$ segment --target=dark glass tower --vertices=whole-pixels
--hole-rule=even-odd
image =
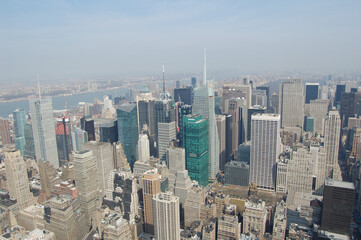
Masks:
[[[88,117],[84,117],[80,119],[81,125],[81,129],[87,132],[88,136],[88,141],[95,141],[95,135],[94,120],[92,118]]]
[[[106,142],[113,143],[118,141],[118,133],[117,120],[111,119],[102,119],[100,123],[99,129],[100,135],[100,141],[102,142]]]
[[[58,118],[56,119],[57,123],[56,128],[56,139],[58,152],[58,156],[60,165],[63,165],[64,163],[69,161],[69,156],[72,151],[71,132],[71,127],[70,122],[68,117],[62,116],[64,117]]]
[[[319,89],[319,83],[306,83],[306,87],[305,102],[306,103],[308,104],[312,100],[318,99]]]
[[[201,115],[188,115],[183,118],[183,128],[184,132],[183,137],[183,142],[186,153],[186,167],[188,171],[189,175],[192,180],[196,180],[202,186],[208,186],[208,119],[203,119]]]
[[[193,88],[189,86],[185,88],[175,88],[174,91],[174,101],[177,102],[182,102],[188,105],[190,105],[193,103],[193,99],[194,95],[193,92]]]
[[[344,91],[345,93],[345,87],[347,86],[339,84],[336,87],[335,97],[334,102],[334,106],[336,106],[340,105],[341,99],[341,95]]]
[[[118,139],[120,143],[121,143],[128,161],[132,168],[137,158],[136,156],[137,150],[138,135],[139,135],[138,129],[137,104],[125,104],[117,107],[118,135]]]

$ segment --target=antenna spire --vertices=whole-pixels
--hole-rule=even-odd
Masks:
[[[40,101],[41,99],[41,93],[39,79],[39,74],[37,74],[38,90],[39,98]]]
[[[165,84],[164,71],[164,65],[162,65],[163,71],[163,93],[165,93]]]
[[[203,80],[205,84],[207,83],[206,74],[206,48],[204,48],[204,73]]]

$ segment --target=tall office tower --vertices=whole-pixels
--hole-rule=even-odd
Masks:
[[[116,112],[116,110],[113,105],[113,103],[111,97],[112,96],[106,95],[103,97],[104,105],[104,106],[102,110],[102,117],[104,118],[108,118],[112,119]]]
[[[350,231],[352,220],[352,215],[354,202],[355,188],[353,182],[348,182],[338,181],[331,179],[326,179],[325,183],[323,199],[323,205],[322,216],[321,229],[329,232],[347,235],[350,236]]]
[[[280,113],[279,98],[280,95],[276,93],[273,93],[271,97],[271,105],[274,111],[274,113],[278,113],[278,114]]]
[[[38,198],[38,202],[43,202],[49,199],[50,198],[54,188],[54,185],[59,183],[61,181],[57,173],[57,169],[56,169],[48,162],[44,162],[40,159],[38,162],[38,166],[39,170],[38,170],[40,178],[41,188],[41,192]]]
[[[319,99],[315,100],[311,100],[310,103],[310,108],[309,112],[310,116],[314,118],[314,132],[321,134],[323,133],[324,118],[327,117],[328,110],[329,108],[329,104],[330,104],[329,100],[324,100]]]
[[[252,91],[251,104],[252,106],[256,105],[257,106],[266,107],[266,109],[268,104],[267,101],[267,95],[266,90],[263,90],[257,89]]]
[[[27,168],[22,156],[19,151],[14,148],[10,148],[5,150],[5,163],[6,175],[9,193],[11,198],[16,199],[20,210],[25,208],[35,203],[32,193],[30,192],[28,179]]]
[[[35,98],[30,98],[29,100],[33,132],[35,149],[36,157],[37,160],[41,159],[46,162],[50,162],[55,168],[59,168],[59,163],[55,132],[55,125],[53,115],[53,111],[51,98],[43,98],[39,99]]]
[[[259,188],[271,190],[275,190],[275,181],[276,175],[275,166],[276,160],[280,153],[280,116],[277,114],[253,114],[252,117],[251,146],[250,165],[250,183],[255,182]]]
[[[25,110],[21,109],[16,109],[13,113],[14,124],[15,136],[15,147],[20,150],[21,154],[24,155],[25,145],[26,144],[25,139],[25,135],[24,130],[26,123],[26,114]]]
[[[140,94],[137,98],[138,120],[138,128],[140,132],[144,127],[144,125],[146,125],[148,130],[148,136],[150,143],[150,152],[151,156],[157,156],[158,152],[157,151],[156,144],[157,138],[156,140],[157,132],[157,124],[155,112],[155,97],[154,99],[149,91],[144,91],[140,93]]]
[[[244,142],[244,143],[239,145],[238,150],[238,152],[237,161],[241,161],[245,162],[249,164],[250,162],[250,151],[251,143],[249,140],[248,142]]]
[[[325,100],[329,99],[329,87],[327,86],[321,86],[321,88],[320,97],[319,97],[320,99]]]
[[[179,197],[179,203],[183,210],[187,197],[189,191],[192,186],[192,181],[189,176],[187,170],[182,170],[184,171],[179,170],[178,172],[177,170],[174,188],[174,192],[175,196]],[[182,219],[184,217],[182,212]]]
[[[251,140],[251,131],[252,127],[251,120],[251,116],[256,113],[261,114],[266,113],[266,108],[262,107],[254,106],[250,108],[249,108],[247,112],[247,141]]]
[[[95,158],[96,168],[96,174],[97,178],[98,188],[100,191],[100,195],[102,198],[105,194],[108,178],[110,173],[113,169],[114,164],[113,161],[113,152],[112,145],[109,143],[91,141],[83,144],[83,149],[86,150],[91,151]],[[92,175],[93,178],[96,175]]]
[[[186,151],[186,167],[190,176],[192,180],[196,180],[202,186],[208,186],[209,169],[208,171],[209,166],[208,145],[209,147],[208,130],[208,120],[203,119],[201,115],[189,115],[184,117],[183,122],[183,127],[184,131],[183,138],[184,147]]]
[[[84,211],[85,217],[85,223],[88,230],[95,221],[95,214],[96,210],[100,205],[98,180],[95,176],[97,175],[97,168],[95,156],[93,155],[92,151],[86,150],[81,151],[73,153],[73,157],[74,175],[77,193],[77,197],[79,201],[81,207]]]
[[[150,234],[154,234],[154,230],[155,226],[154,227],[153,208],[153,199],[157,194],[161,192],[160,184],[161,182],[161,177],[157,172],[156,170],[150,170],[146,172],[145,172],[142,179],[143,193],[143,202],[144,216],[145,232]]]
[[[195,89],[193,108],[193,113],[203,116],[203,118],[208,119],[208,136],[209,146],[208,153],[209,157],[208,166],[208,179],[214,179],[219,170],[219,139],[214,109],[215,109],[214,95],[213,80],[206,80],[206,76],[204,76],[204,80],[205,84]]]
[[[60,118],[56,118],[56,139],[58,154],[59,161],[62,166],[65,162],[69,162],[69,154],[70,156],[72,150],[71,131],[71,127],[70,122],[68,117],[64,116]]]
[[[10,132],[9,123],[7,119],[0,118],[0,127],[1,141],[4,145],[13,143],[11,141]]]
[[[31,123],[26,123],[25,127],[24,128],[25,146],[24,153],[25,156],[34,157],[35,157],[35,151],[34,140],[32,127]]]
[[[185,104],[181,102],[177,102],[179,103],[176,103],[176,111],[177,109],[176,116],[177,117],[176,120],[177,136],[178,144],[179,146],[183,146],[183,117],[187,115],[192,114],[192,106],[190,105],[185,105]]]
[[[341,94],[340,112],[342,125],[343,127],[347,127],[348,125],[348,118],[350,117],[354,117],[356,112],[355,99],[355,93],[349,92],[345,92]]]
[[[174,91],[174,101],[177,102],[182,102],[188,105],[192,105],[193,101],[193,97],[194,93],[193,92],[193,88],[190,86],[185,87],[187,88],[175,88]]]
[[[175,139],[176,137],[175,129],[176,111],[174,107],[173,102],[168,93],[161,93],[161,99],[155,102],[155,106],[157,135],[157,142],[156,144],[158,149],[158,153],[157,155],[161,160],[165,160],[165,151],[169,144],[168,139]],[[168,128],[172,132],[168,135],[166,132]]]
[[[193,222],[197,220],[199,221],[201,218],[201,207],[204,203],[205,199],[204,190],[201,186],[194,182],[188,193],[186,202],[184,205],[184,226],[189,227]]]
[[[176,176],[178,171],[184,171],[186,170],[185,157],[185,149],[183,148],[177,147],[173,145],[175,144],[171,144],[167,150],[167,161],[168,171],[167,175],[168,179],[169,191],[173,191],[174,189],[174,185],[176,180]]]
[[[319,98],[320,84],[318,83],[306,83],[305,101],[306,104],[309,104],[311,100],[315,100]]]
[[[83,144],[87,142],[88,142],[88,136],[87,132],[77,127],[73,127],[71,130],[72,142],[72,149],[75,151],[79,151],[83,150]]]
[[[304,113],[304,87],[301,79],[289,79],[280,84],[280,94],[279,92],[280,97],[279,101],[281,120],[281,127],[293,127],[298,126],[302,128],[303,127]]]
[[[255,88],[258,90],[264,90],[266,92],[267,104],[267,112],[269,112],[271,104],[270,91],[270,90],[269,86],[259,86]]]
[[[106,195],[103,201],[103,205],[107,206],[112,210],[120,209],[122,214],[124,218],[132,223],[136,222],[136,216],[138,216],[139,207],[138,206],[138,196],[137,181],[133,175],[130,171],[119,170],[115,170],[110,173],[108,182],[108,186]]]
[[[166,161],[166,151],[171,141],[176,140],[176,134],[175,121],[167,123],[165,122],[159,122],[158,125],[158,155],[160,160],[162,161]]]
[[[149,160],[150,156],[150,152],[148,136],[145,134],[141,134],[139,135],[138,146],[138,160],[142,162],[146,162]]]
[[[126,156],[132,168],[135,161],[136,161],[138,136],[138,129],[137,104],[125,104],[117,107],[118,129],[118,133],[119,141],[122,145]]]
[[[81,125],[81,129],[87,132],[88,137],[88,141],[95,141],[95,135],[94,120],[92,118],[88,117],[84,116],[86,117],[84,117],[80,119]]]
[[[115,119],[102,119],[101,118],[99,127],[100,139],[101,142],[106,142],[113,143],[118,141],[118,131],[117,120]]]
[[[220,170],[223,170],[223,168],[226,163],[226,116],[224,115],[216,115],[217,128],[218,132],[219,140],[219,164]]]
[[[239,85],[229,84],[225,84],[224,86],[223,84],[222,101],[222,107],[223,113],[225,110],[225,100],[228,99],[233,98],[240,99],[244,98],[246,100],[247,108],[247,109],[251,107],[252,101],[252,90],[250,85]]]
[[[191,84],[193,88],[196,88],[197,82],[196,78],[194,77],[192,77],[191,80]]]
[[[274,240],[283,240],[285,239],[287,223],[287,209],[286,204],[282,199],[278,204],[276,208],[276,209],[273,222],[274,222],[273,227],[273,233],[272,235]]]
[[[339,107],[341,102],[341,95],[344,91],[345,93],[346,85],[342,84],[338,84],[336,87],[335,97],[334,102],[334,106]]]
[[[224,113],[226,114],[230,114],[234,117],[237,117],[233,120],[238,123],[238,126],[234,126],[238,129],[237,133],[233,133],[238,137],[237,141],[239,142],[237,143],[243,143],[247,138],[247,132],[248,114],[248,110],[246,106],[246,101],[243,99],[230,98],[230,99],[225,100],[225,106]],[[258,109],[258,108],[267,109],[264,107],[254,106]],[[249,109],[253,109],[252,107]],[[236,139],[235,142],[236,144]]]
[[[155,239],[160,240],[180,240],[180,220],[179,203],[179,199],[176,195],[175,197],[172,192],[166,192],[157,194],[157,196],[153,198],[154,227],[155,235]]]
[[[326,178],[329,177],[333,178],[333,170],[337,167],[338,163],[339,143],[340,139],[341,121],[338,111],[330,111],[325,121],[324,142],[324,147],[326,152],[325,173]]]

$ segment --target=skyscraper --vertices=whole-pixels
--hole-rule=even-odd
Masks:
[[[126,156],[130,165],[132,167],[137,158],[136,156],[137,152],[138,132],[138,125],[137,108],[137,104],[125,104],[117,107],[118,129],[118,133],[119,141],[122,145]]]
[[[182,102],[178,102],[177,104],[176,102],[176,107],[177,113],[176,117],[177,117],[176,121],[177,125],[176,124],[177,132],[177,139],[179,142],[179,146],[183,146],[183,117],[192,113],[192,106],[190,105],[186,105]]]
[[[138,146],[138,157],[139,161],[143,162],[147,162],[149,160],[150,156],[149,143],[148,136],[145,134],[141,134],[139,135]]]
[[[85,223],[88,230],[95,221],[95,213],[97,208],[100,204],[99,199],[99,191],[97,179],[95,176],[97,175],[97,169],[96,160],[92,152],[88,150],[84,150],[82,151],[73,153],[74,157],[73,161],[74,169],[74,175],[77,192],[77,197],[79,201],[81,207],[84,211],[85,215]]]
[[[159,159],[162,161],[166,161],[166,151],[169,146],[170,142],[176,139],[176,134],[175,123],[174,121],[169,123],[163,122],[159,122],[158,125],[158,151]]]
[[[25,208],[35,203],[32,193],[30,192],[28,179],[27,168],[22,156],[19,151],[14,148],[10,148],[5,150],[5,165],[7,181],[10,197],[16,199],[20,210]]]
[[[205,57],[204,68],[204,78],[203,76],[204,85],[199,87],[195,89],[194,98],[193,109],[193,113],[201,115],[203,118],[208,119],[208,139],[209,143],[208,152],[209,157],[208,166],[208,179],[214,179],[219,170],[219,139],[216,121],[215,116],[214,88],[213,86],[214,84],[213,80],[207,80],[206,75],[206,59]]]
[[[339,143],[340,139],[341,121],[338,111],[330,111],[325,121],[324,143],[324,147],[326,152],[325,173],[326,178],[329,177],[333,178],[333,171],[336,167],[338,163]]]
[[[341,120],[342,124],[342,127],[347,127],[348,125],[348,118],[350,117],[354,117],[356,112],[355,99],[355,93],[349,92],[345,92],[341,94],[340,113]]]
[[[350,231],[352,219],[353,205],[355,192],[355,188],[353,182],[346,182],[338,181],[331,179],[326,179],[325,183],[323,199],[323,205],[322,216],[321,229],[329,232],[341,234],[350,235]]]
[[[275,189],[276,168],[275,164],[280,152],[280,116],[277,114],[253,114],[252,117],[251,144],[250,167],[250,183],[255,182],[259,188],[271,190]]]
[[[318,83],[306,83],[305,103],[308,104],[312,100],[318,99],[320,84]]]
[[[85,150],[92,151],[92,153],[95,157],[96,169],[96,175],[91,175],[93,178],[97,176],[98,189],[100,190],[100,195],[102,198],[105,194],[107,184],[110,172],[113,170],[114,163],[113,162],[113,149],[111,144],[109,143],[91,141],[83,144],[83,149]]]
[[[186,151],[186,167],[188,171],[189,175],[192,180],[196,180],[200,185],[204,186],[208,185],[208,170],[209,164],[208,149],[209,145],[208,140],[208,120],[203,119],[201,115],[189,115],[184,117],[183,122],[183,127],[184,131],[183,138],[184,147]]]
[[[197,83],[197,81],[195,77],[192,77],[191,80],[192,87],[195,88]]]
[[[45,162],[50,162],[56,169],[59,168],[59,163],[55,132],[55,125],[53,115],[53,111],[51,98],[43,98],[39,99],[35,98],[30,98],[29,100],[34,142],[35,147],[36,159],[41,159]]]
[[[142,180],[143,192],[143,200],[144,216],[145,232],[147,233],[154,234],[154,227],[153,206],[153,199],[157,194],[161,192],[160,185],[161,181],[161,177],[158,173],[158,172],[154,170],[151,170],[146,172],[143,176]]]
[[[267,100],[267,112],[269,112],[271,104],[270,94],[270,90],[269,86],[259,86],[255,88],[258,90],[264,90],[266,92]]]
[[[11,141],[10,132],[9,123],[7,119],[0,118],[0,131],[1,141],[5,146],[5,144],[9,144],[13,143]]]
[[[71,131],[72,139],[72,147],[74,151],[79,151],[83,150],[83,143],[88,142],[88,136],[87,132],[77,127],[73,127]]]
[[[15,147],[20,150],[20,151],[23,156],[24,153],[26,141],[25,143],[25,135],[24,130],[26,123],[26,115],[25,110],[21,109],[16,109],[13,113],[14,124],[15,136]]]
[[[335,97],[334,102],[334,106],[339,107],[341,102],[341,95],[344,91],[345,93],[346,85],[344,84],[338,84],[336,87]]]
[[[226,163],[226,116],[224,115],[217,115],[216,117],[217,127],[219,139],[219,151],[220,153],[219,158],[219,162],[220,170],[223,170],[223,168]]]
[[[99,130],[100,134],[100,141],[104,142],[108,142],[113,143],[118,141],[118,133],[117,120],[111,119],[102,119],[100,122]]]
[[[318,133],[323,134],[324,124],[324,119],[327,115],[329,106],[329,100],[324,100],[318,99],[316,100],[310,100],[310,108],[309,112],[310,116],[314,118],[314,131]]]
[[[27,122],[24,128],[25,145],[24,154],[25,156],[34,157],[35,157],[35,152],[34,139],[33,135],[32,124]]]
[[[157,194],[157,196],[153,198],[154,227],[155,233],[155,239],[160,240],[180,240],[180,220],[179,203],[179,199],[176,195],[175,197],[172,192],[166,192]]]
[[[59,160],[61,164],[61,165],[69,161],[69,154],[70,156],[72,150],[71,133],[71,127],[70,122],[68,117],[64,116],[60,118],[56,118],[56,138],[58,153]]]
[[[175,88],[174,91],[174,101],[177,102],[182,102],[188,105],[192,105],[193,101],[193,88],[189,86],[185,87],[187,88]]]
[[[304,97],[303,90],[304,88],[301,79],[289,79],[280,84],[280,103],[281,127],[294,127],[296,126],[303,127],[304,113]]]
[[[81,129],[87,132],[88,140],[89,141],[95,141],[95,135],[94,120],[91,118],[86,116],[80,119],[81,125]]]

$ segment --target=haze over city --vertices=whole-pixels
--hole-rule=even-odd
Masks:
[[[72,79],[82,77],[91,78],[113,76],[159,74],[162,64],[165,64],[167,73],[201,72],[203,48],[207,47],[208,57],[208,68],[210,73],[219,72],[226,74],[243,74],[253,72],[321,72],[325,73],[342,72],[360,72],[361,52],[360,1],[62,1],[29,1],[2,1],[0,9],[0,82],[28,81],[39,73],[44,80]]]

